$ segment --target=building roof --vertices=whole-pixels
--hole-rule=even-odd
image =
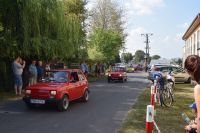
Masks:
[[[185,33],[182,38],[184,40],[188,39],[188,38],[195,30],[200,24],[200,12],[195,18]]]

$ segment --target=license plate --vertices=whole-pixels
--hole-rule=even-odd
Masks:
[[[45,104],[45,100],[32,99],[31,98],[30,103],[39,104]]]

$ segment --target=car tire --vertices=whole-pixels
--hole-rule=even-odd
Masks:
[[[125,79],[125,82],[127,82],[127,76]]]
[[[69,100],[67,95],[64,95],[60,101],[58,103],[58,110],[61,111],[66,111],[69,105]]]
[[[124,83],[125,81],[124,77],[123,79],[122,77],[121,82]]]
[[[87,102],[89,99],[89,91],[87,89],[84,93],[83,98],[82,96],[82,101],[85,102]]]

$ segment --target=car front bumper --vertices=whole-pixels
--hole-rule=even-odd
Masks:
[[[108,77],[108,80],[123,80],[125,78],[123,77]]]
[[[37,98],[39,99],[35,98],[33,98],[28,96],[24,96],[23,99],[24,102],[28,104],[34,104],[43,105],[58,104],[59,100],[55,99],[57,98],[42,99]]]

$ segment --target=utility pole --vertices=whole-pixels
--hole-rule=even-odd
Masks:
[[[149,42],[149,37],[153,35],[153,33],[144,33],[146,34],[141,34],[141,36],[145,36],[146,37],[146,41],[143,43],[146,43],[145,52],[146,50],[145,57],[145,70],[147,73],[147,66],[149,63],[149,53],[150,45],[149,47],[150,40]]]

